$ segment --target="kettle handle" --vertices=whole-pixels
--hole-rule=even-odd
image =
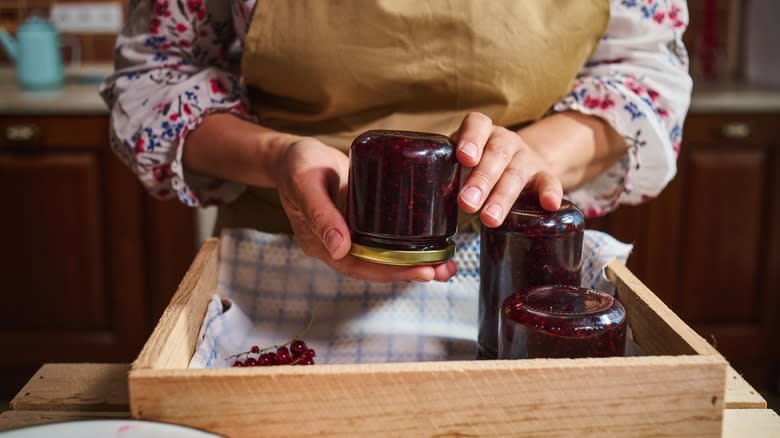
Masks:
[[[0,44],[4,49],[10,59],[15,62],[18,52],[16,41],[11,36],[3,27],[0,27]]]
[[[81,66],[81,47],[79,39],[77,37],[67,36],[60,36],[60,44],[62,47],[66,47],[70,49],[70,62],[67,67],[73,68]]]

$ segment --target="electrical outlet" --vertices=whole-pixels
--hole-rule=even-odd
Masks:
[[[122,8],[120,3],[116,2],[107,2],[103,3],[56,3],[51,6],[50,13],[50,18],[59,32],[72,33],[117,33],[121,30],[122,22]]]

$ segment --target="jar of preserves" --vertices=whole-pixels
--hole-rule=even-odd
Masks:
[[[348,184],[347,219],[352,239],[351,254],[373,262],[396,265],[431,264],[446,261],[454,255],[455,246],[450,238],[457,232],[458,207],[456,199],[460,182],[460,165],[456,160],[454,143],[446,136],[428,133],[404,131],[372,130],[359,135],[353,142],[350,149],[350,164]]]
[[[584,232],[584,216],[581,210],[565,198],[559,209],[553,212],[542,209],[537,194],[526,190],[517,199],[502,225],[496,228],[483,227],[481,231],[478,359],[493,359],[497,358],[498,338],[498,318],[502,302],[514,292],[536,286],[551,284],[579,286]]]
[[[548,285],[516,292],[506,299],[502,304],[499,327],[498,359],[606,357],[625,355],[626,335],[626,316],[624,308],[618,300],[607,293],[580,287],[557,285]]]

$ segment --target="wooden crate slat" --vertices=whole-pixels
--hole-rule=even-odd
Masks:
[[[217,285],[218,251],[219,239],[208,239],[202,245],[190,268],[185,275],[171,301],[139,356],[133,364],[133,369],[145,369],[186,368],[196,347],[197,338],[208,303]]]
[[[770,409],[726,409],[724,412],[722,437],[725,438],[780,437],[780,417],[777,413]]]
[[[728,409],[763,409],[767,407],[767,402],[745,379],[730,366],[727,368],[726,399],[725,407]]]
[[[503,436],[520,432],[537,436],[569,435],[574,436],[630,435],[635,436],[720,436],[726,389],[726,360],[692,330],[621,264],[612,262],[606,271],[627,311],[636,341],[650,356],[609,358],[368,364],[228,369],[187,369],[205,310],[217,284],[218,240],[212,240],[204,244],[149,341],[129,372],[130,413],[136,418],[179,423],[233,436],[256,431],[259,424],[267,436],[288,436],[291,429],[302,435],[335,436],[347,434],[372,435],[482,435]]]
[[[39,369],[10,403],[10,407],[15,410],[70,411],[129,411],[129,401],[127,385],[127,376],[130,368],[130,364],[114,364],[73,363],[69,364],[46,364]]]
[[[205,429],[230,436],[238,436],[261,424],[264,436],[288,436],[291,429],[301,435],[342,436],[346,434],[398,436],[415,435],[470,436],[506,436],[519,432],[544,436],[623,436],[672,435],[719,436],[723,406],[723,383],[726,365],[715,356],[683,356],[678,357],[640,357],[564,360],[482,361],[393,364],[326,365],[300,367],[182,370],[137,370],[130,374],[131,414],[137,418],[169,421]]]
[[[720,355],[717,350],[687,325],[637,278],[630,271],[623,263],[616,260],[606,266],[606,274],[608,278],[617,288],[616,295],[626,309],[627,319],[632,329],[634,338],[647,354],[656,355],[698,354],[707,355]]]

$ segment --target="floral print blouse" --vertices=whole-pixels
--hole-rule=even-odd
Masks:
[[[215,112],[229,112],[252,120],[239,72],[241,46],[248,29],[256,0],[131,0],[126,24],[117,41],[115,50],[116,72],[102,84],[101,93],[111,110],[111,147],[125,163],[131,167],[151,194],[159,198],[177,197],[188,206],[216,205],[234,200],[244,189],[243,185],[189,173],[182,165],[182,149],[187,133],[196,128],[206,115]],[[656,196],[675,175],[683,122],[689,106],[692,83],[689,75],[687,54],[681,39],[689,21],[685,0],[611,0],[611,15],[606,32],[588,63],[582,68],[569,94],[553,105],[551,112],[574,110],[604,118],[627,140],[628,152],[624,158],[597,178],[566,195],[590,216],[602,215],[622,203],[636,204]]]

